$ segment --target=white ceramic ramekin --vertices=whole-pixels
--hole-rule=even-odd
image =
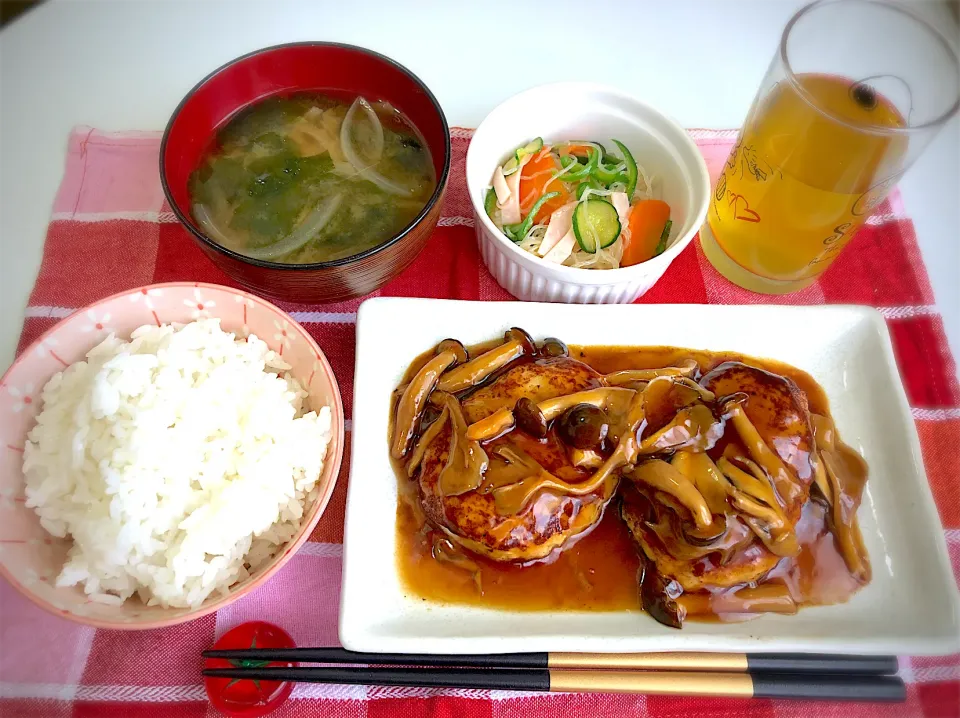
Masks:
[[[709,202],[710,183],[706,165],[694,142],[678,124],[655,109],[618,90],[590,83],[560,83],[536,87],[514,96],[495,108],[477,128],[468,150],[466,164],[467,185],[474,212],[476,233],[483,260],[499,284],[521,300],[575,303],[629,303],[645,293],[661,277],[675,257],[687,246],[703,223]],[[576,139],[599,141],[606,145],[612,137],[622,141],[653,179],[654,195],[670,204],[673,223],[672,239],[664,253],[639,265],[613,270],[585,270],[553,264],[518,248],[501,233],[483,211],[483,196],[495,169],[518,146],[540,135],[546,142]]]

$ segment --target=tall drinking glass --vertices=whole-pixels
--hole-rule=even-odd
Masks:
[[[706,258],[729,280],[752,291],[775,294],[801,290],[824,272],[941,127],[960,108],[960,62],[947,40],[935,29],[903,7],[872,0],[824,0],[804,7],[791,19],[713,192],[706,225],[699,233]]]

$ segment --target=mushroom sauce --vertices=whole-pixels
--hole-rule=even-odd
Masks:
[[[511,330],[503,340],[468,348],[449,340],[414,360],[391,402],[393,459],[398,481],[397,566],[408,593],[424,600],[516,610],[646,610],[658,621],[679,628],[684,620],[742,620],[764,613],[795,613],[800,605],[842,603],[871,579],[856,516],[867,474],[865,461],[838,438],[823,390],[808,374],[785,364],[735,354],[664,347],[567,347],[555,339],[536,345],[523,330]]]

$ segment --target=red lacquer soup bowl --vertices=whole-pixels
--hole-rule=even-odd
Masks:
[[[448,126],[443,111],[429,89],[407,69],[380,54],[358,47],[334,43],[310,42],[269,47],[238,58],[214,71],[189,92],[174,112],[166,128],[160,150],[160,173],[164,192],[173,211],[204,252],[217,266],[246,288],[270,298],[307,303],[332,302],[371,293],[403,271],[421,251],[437,223],[450,166],[451,151]],[[423,209],[410,224],[386,242],[349,258],[306,264],[288,264],[254,259],[230,250],[210,239],[191,216],[188,184],[191,173],[197,169],[219,129],[242,109],[268,97],[307,91],[325,91],[354,94],[388,102],[404,113],[420,131],[432,155],[438,185]]]

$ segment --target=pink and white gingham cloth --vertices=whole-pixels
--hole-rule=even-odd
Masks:
[[[231,627],[254,618],[274,622],[287,630],[299,645],[336,645],[344,509],[350,453],[349,430],[344,465],[331,503],[309,541],[276,577],[262,588],[220,612],[171,629],[130,633],[91,629],[45,614],[0,580],[0,716],[215,716],[200,682],[200,652]],[[70,137],[66,173],[55,202],[40,273],[27,309],[20,350],[54,323],[88,303],[121,290],[154,282],[185,280],[232,284],[197,248],[165,204],[158,177],[159,132],[108,133],[80,127]],[[765,298],[733,286],[716,273],[693,241],[641,303],[856,303],[878,306],[890,325],[902,375],[920,435],[926,469],[940,511],[955,573],[960,573],[960,388],[910,220],[895,193],[875,214],[823,278],[800,294]],[[906,705],[849,704],[586,694],[517,694],[504,692],[299,685],[276,716],[380,717],[461,716],[465,718],[534,718],[550,716],[720,716],[840,718],[924,716],[942,718],[960,715],[960,656],[901,659],[901,674],[909,686]],[[416,263],[377,294],[489,300],[510,299],[484,268],[477,252],[463,166],[471,130],[453,129],[453,164],[440,225]],[[339,379],[348,420],[352,410],[355,319],[359,299],[331,306],[282,305],[317,338]],[[723,166],[736,131],[691,130],[714,178]]]

